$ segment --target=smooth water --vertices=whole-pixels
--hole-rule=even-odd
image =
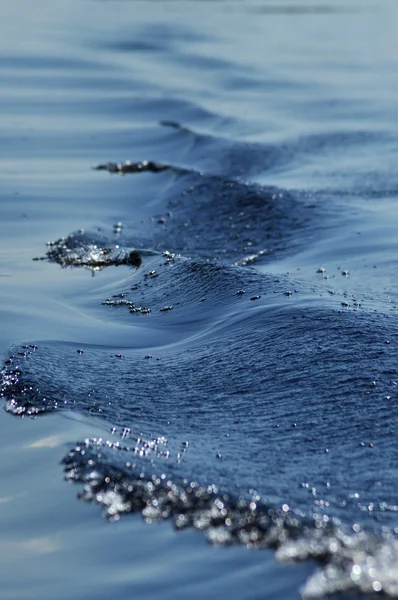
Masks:
[[[398,373],[396,362],[398,289],[396,275],[398,104],[396,21],[398,12],[395,2],[175,1],[94,0],[31,4],[21,0],[0,8],[0,147],[2,170],[0,264],[3,367],[0,387],[5,411],[1,415],[2,593],[3,598],[107,598],[119,595],[147,598],[288,598],[380,593],[398,597],[397,405]]]

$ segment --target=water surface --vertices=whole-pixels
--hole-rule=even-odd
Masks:
[[[3,367],[2,476],[4,585],[9,598],[51,597],[106,598],[117,593],[155,597],[308,598],[337,593],[347,599],[351,593],[397,595],[396,349],[397,295],[395,250],[397,123],[395,3],[250,2],[188,2],[92,1],[50,4],[34,14],[22,1],[2,8],[1,67],[2,244],[0,254]],[[100,518],[98,509],[73,498],[79,489],[81,498],[99,505],[110,523]]]

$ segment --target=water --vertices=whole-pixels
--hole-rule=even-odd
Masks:
[[[223,1],[104,1],[42,2],[37,12],[22,0],[1,8],[0,62],[2,205],[0,260],[3,368],[1,429],[2,581],[4,598],[108,598],[115,593],[146,598],[288,598],[379,593],[397,597],[397,367],[396,199],[397,111],[395,3]]]

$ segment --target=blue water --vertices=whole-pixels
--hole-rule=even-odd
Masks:
[[[87,0],[32,5],[22,0],[0,8],[0,147],[2,170],[0,240],[2,392],[0,467],[2,598],[107,598],[119,595],[147,598],[314,598],[327,594],[398,595],[397,544],[397,308],[396,251],[398,120],[396,3],[390,2],[181,1]]]

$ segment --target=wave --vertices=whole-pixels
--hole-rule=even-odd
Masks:
[[[100,504],[108,518],[115,519],[128,512],[141,512],[148,521],[172,518],[177,530],[189,526],[205,531],[212,543],[276,548],[280,558],[288,560],[316,559],[322,567],[303,590],[304,597],[346,590],[398,594],[398,586],[389,560],[396,556],[398,526],[395,406],[398,375],[395,358],[397,318],[394,314],[376,314],[342,292],[324,295],[326,286],[252,269],[250,265],[265,264],[308,245],[320,229],[327,229],[318,206],[300,194],[241,180],[239,172],[227,176],[152,161],[132,163],[107,163],[97,168],[115,173],[154,173],[169,180],[169,187],[158,203],[163,213],[153,215],[150,242],[121,224],[115,225],[111,234],[78,232],[49,243],[45,259],[65,267],[84,267],[94,272],[120,266],[116,280],[75,301],[100,320],[122,324],[131,332],[130,341],[118,346],[53,341],[33,341],[11,350],[1,374],[1,395],[10,414],[35,416],[65,409],[100,417],[113,429],[107,439],[88,439],[76,445],[63,460],[67,479],[83,484],[82,498]]]

